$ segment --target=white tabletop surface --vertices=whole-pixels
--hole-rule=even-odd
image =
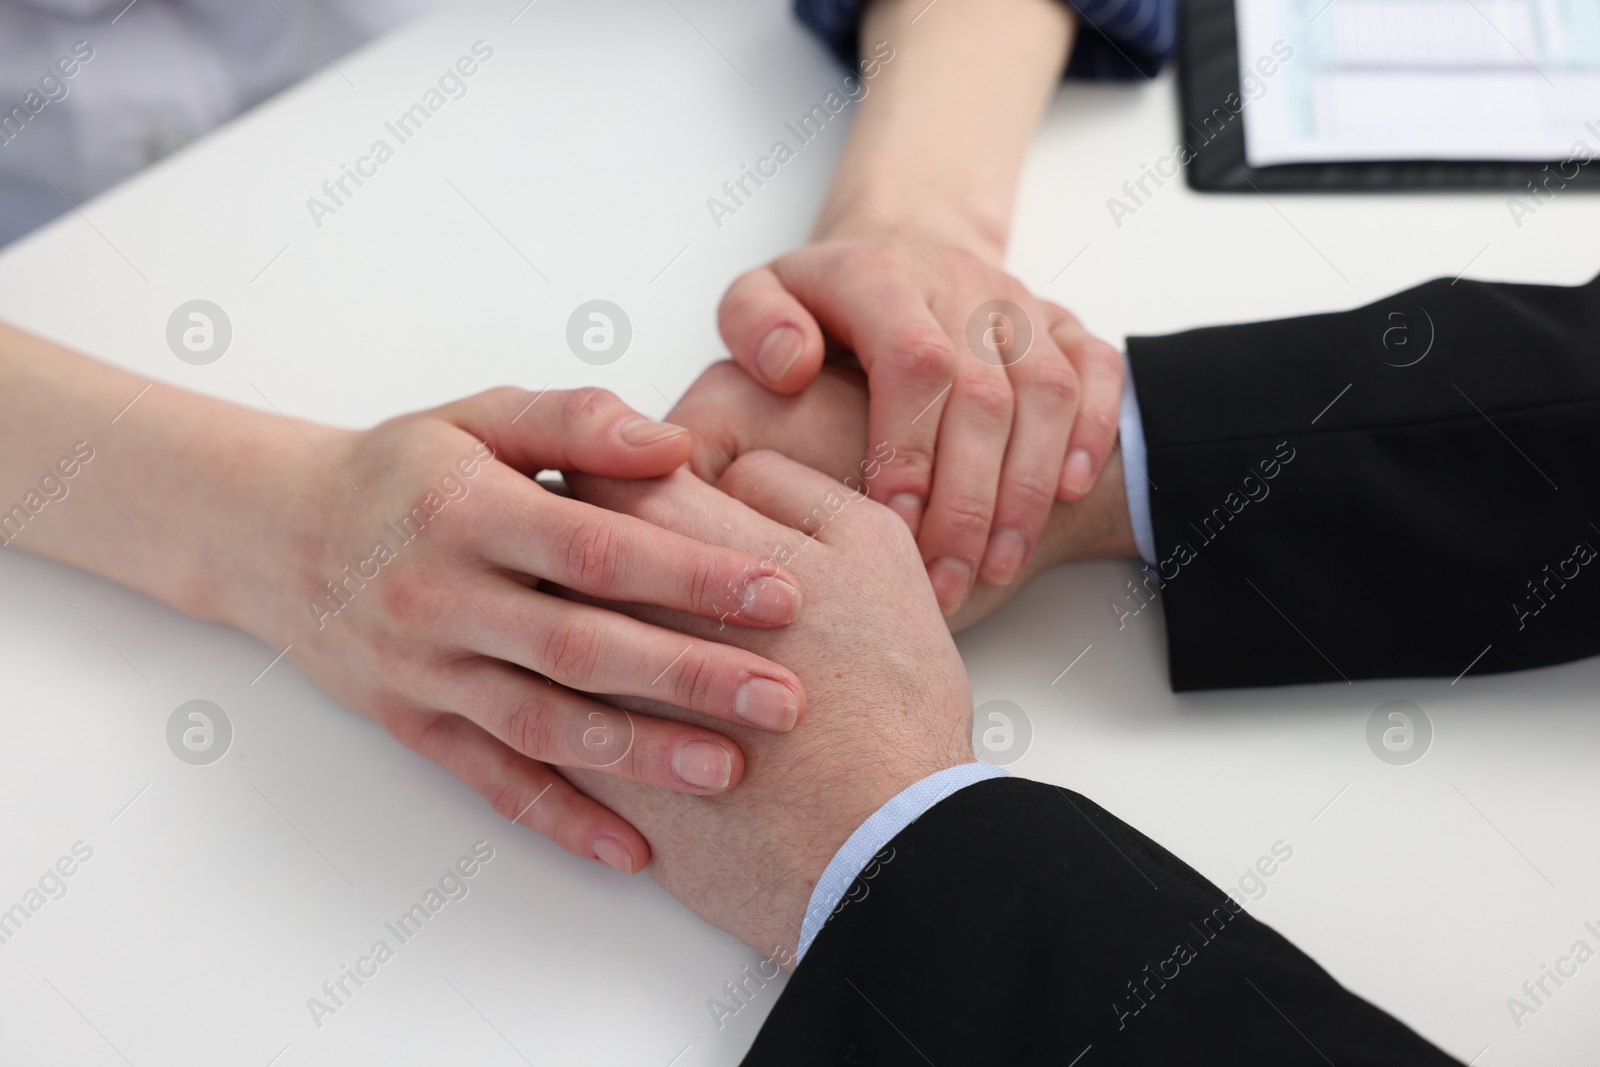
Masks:
[[[705,1002],[755,954],[687,913],[647,878],[624,879],[502,821],[470,790],[319,693],[268,648],[75,570],[0,552],[0,724],[0,907],[10,906],[79,840],[94,854],[0,951],[0,1059],[9,1064],[670,1064],[736,1063],[778,992],[772,987],[719,1031]],[[832,125],[719,230],[704,203],[842,75],[777,1],[471,0],[375,44],[0,255],[0,316],[150,378],[353,427],[493,385],[602,384],[658,415],[722,349],[712,311],[731,277],[803,239],[845,134]],[[1108,605],[1132,569],[1097,564],[1058,569],[961,642],[979,701],[1005,697],[1027,710],[1035,738],[1014,771],[1080,789],[1230,887],[1280,840],[1294,851],[1252,907],[1345,982],[1460,1058],[1486,1065],[1591,1063],[1600,1043],[1600,961],[1586,964],[1518,1027],[1506,1001],[1600,923],[1599,661],[1513,675],[1174,696],[1167,687],[1158,608],[1118,625]],[[1200,197],[1173,180],[1117,227],[1105,202],[1179,138],[1172,79],[1149,85],[1068,87],[1050,112],[1025,176],[1011,267],[1108,337],[1355,305],[1439,274],[1576,284],[1599,270],[1600,199],[1565,192],[1517,226],[1502,195]],[[451,904],[319,1029],[305,1003],[478,840],[496,850],[461,901]],[[316,228],[304,203],[480,39],[494,58],[338,212]],[[636,332],[628,356],[607,368],[580,363],[563,342],[568,314],[596,296],[624,306]],[[209,367],[178,362],[163,339],[171,310],[193,297],[216,301],[233,321],[232,349]],[[174,759],[163,733],[174,708],[197,697],[223,706],[236,732],[225,759],[201,768]],[[1368,714],[1390,698],[1422,705],[1436,733],[1426,758],[1405,767],[1380,762],[1364,740]]]

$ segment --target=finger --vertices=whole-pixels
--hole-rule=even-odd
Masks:
[[[774,266],[785,285],[815,313],[825,330],[856,353],[868,376],[870,399],[868,426],[869,450],[883,444],[888,457],[870,488],[871,499],[887,504],[917,533],[931,491],[935,448],[944,404],[952,383],[957,354],[949,336],[929,309],[927,295],[900,257],[891,249],[858,250],[849,258],[789,256]]]
[[[597,860],[629,874],[639,871],[650,861],[650,846],[630,823],[580,792],[547,766],[522,756],[468,720],[454,714],[405,712],[388,724],[392,733],[407,746],[444,767],[488,800],[493,809],[509,820],[530,827],[573,854]]]
[[[505,486],[519,503],[509,508],[483,508],[476,542],[487,561],[604,599],[647,603],[747,626],[782,626],[798,616],[802,600],[798,582],[780,567],[745,553],[695,540],[629,516],[548,493],[526,479]]]
[[[850,474],[862,475],[866,453],[867,396],[864,374],[852,368],[826,365],[807,389],[792,396],[779,396],[759,386],[739,365],[724,361],[709,368],[677,404],[668,417],[689,427],[695,444],[689,468],[706,481],[714,484],[737,456],[758,448],[771,449],[842,480]]]
[[[757,450],[741,456],[719,482],[718,489],[768,519],[823,542],[832,543],[853,536],[888,512],[859,490],[770,450]]]
[[[586,693],[635,696],[668,703],[738,725],[779,732],[792,730],[804,706],[804,687],[791,672],[752,653],[719,642],[694,639],[600,608],[576,603],[530,589],[508,577],[500,577],[474,592],[462,619],[466,647],[482,655],[517,662],[559,684]]]
[[[939,447],[942,460],[934,472],[933,488],[918,540],[940,608],[947,614],[959,608],[971,587],[988,543],[1007,444],[1010,437],[1014,400],[1006,371],[973,358],[956,374],[953,389],[940,426]]]
[[[689,434],[681,427],[649,420],[606,389],[593,388],[535,393],[504,387],[468,398],[443,408],[447,418],[480,438],[493,457],[528,475],[543,470],[583,470],[614,477],[635,478],[659,476],[685,463],[690,453]]]
[[[1005,368],[1013,384],[1016,408],[1000,479],[994,520],[979,572],[985,584],[1008,585],[1023,571],[1048,520],[1058,486],[1072,422],[1072,399],[1078,392],[1077,373],[1046,331],[1040,330],[1025,356]],[[1045,316],[1035,311],[1035,321],[1043,324]]]
[[[569,690],[501,661],[475,657],[422,683],[416,698],[467,718],[523,756],[558,766],[586,767],[673,791],[716,796],[737,784],[744,771],[743,755],[736,744],[723,736],[691,724],[636,715]]]
[[[721,546],[761,556],[763,567],[778,569],[777,557],[771,550],[775,538],[785,533],[785,527],[771,521],[733,497],[681,470],[666,477],[649,481],[613,479],[577,474],[568,483],[580,499],[644,524],[662,534],[686,537],[696,544]],[[719,485],[731,479],[748,479],[747,468],[736,461],[724,472]]]
[[[1050,335],[1076,371],[1079,385],[1074,404],[1072,427],[1058,490],[1059,498],[1065,502],[1075,502],[1087,495],[1115,450],[1124,373],[1123,359],[1117,349],[1087,331],[1075,317],[1063,309],[1055,308]]]
[[[800,391],[814,379],[824,357],[824,340],[819,326],[803,304],[790,293],[769,266],[748,272],[733,282],[724,296],[718,311],[719,330],[735,361],[764,387],[786,395]]]
[[[714,482],[743,449],[742,432],[751,425],[763,421],[761,408],[769,401],[784,400],[761,386],[735,362],[720,361],[707,368],[668,412],[667,420],[689,430],[691,441],[690,470],[704,481]]]

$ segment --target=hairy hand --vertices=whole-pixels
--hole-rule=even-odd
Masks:
[[[563,772],[590,794],[627,818],[651,841],[657,880],[703,917],[764,952],[791,959],[811,891],[834,852],[863,820],[897,792],[934,771],[971,760],[971,697],[965,671],[936,604],[909,531],[890,511],[826,476],[770,452],[745,453],[722,473],[719,491],[682,470],[660,480],[627,482],[576,476],[570,482],[579,496],[696,539],[726,545],[789,569],[807,589],[806,612],[783,629],[719,631],[716,623],[679,613],[645,609],[640,616],[696,636],[727,641],[791,667],[807,688],[806,719],[782,738],[734,730],[746,756],[747,778],[727,796],[671,796],[645,785],[569,767]],[[698,723],[699,715],[656,709]]]

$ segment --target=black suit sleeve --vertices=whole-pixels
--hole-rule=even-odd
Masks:
[[[1477,674],[1553,664],[1600,653],[1600,284],[1600,277],[1583,287],[1565,287],[1434,281],[1355,311],[1129,340],[1129,357],[1146,435],[1157,562],[1145,582],[1165,603],[1171,684],[1177,690],[1380,677]]]
[[[1051,1065],[1089,1067],[1269,1063],[1274,1065],[1416,1067],[1456,1062],[1383,1012],[1343,989],[1315,963],[1172,854],[1077,793],[1020,779],[997,779],[959,790],[898,835],[852,889],[795,972],[744,1061],[747,1067],[794,1065]]]

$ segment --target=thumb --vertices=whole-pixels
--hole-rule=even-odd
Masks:
[[[790,394],[800,391],[815,378],[824,358],[824,342],[821,329],[805,306],[787,290],[771,267],[762,267],[742,275],[730,286],[721,303],[718,315],[720,333],[737,363],[759,383],[777,393]]]
[[[608,477],[634,479],[660,477],[682,465],[690,456],[690,434],[682,427],[656,422],[637,412],[608,390],[591,388],[534,393],[508,386],[472,396],[440,409],[446,419],[484,441],[502,462],[530,476],[544,470],[575,470]]]

